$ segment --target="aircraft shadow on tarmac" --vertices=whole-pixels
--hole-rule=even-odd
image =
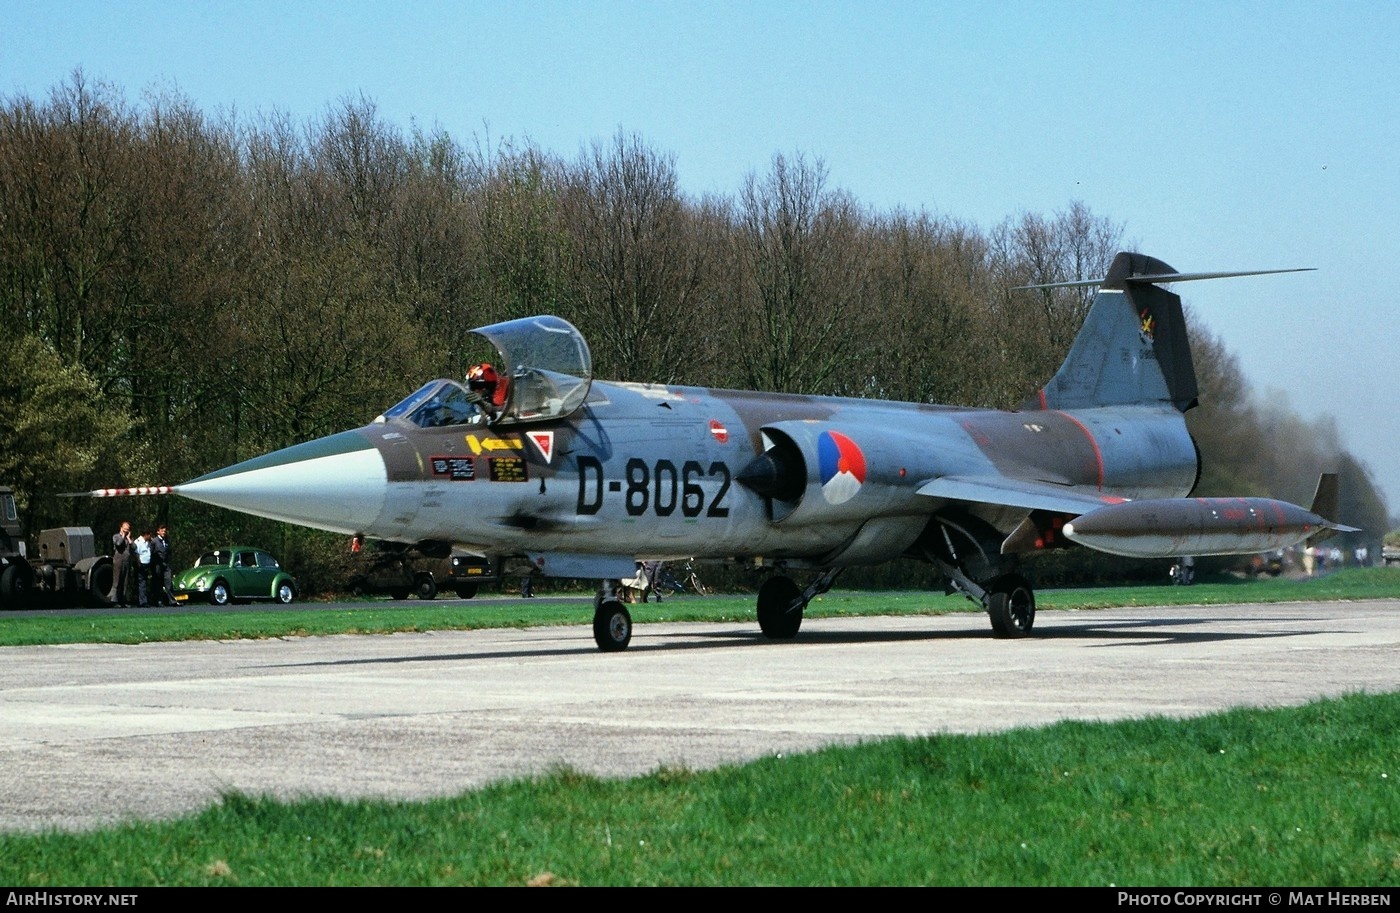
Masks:
[[[962,630],[924,631],[821,631],[819,620],[801,633],[792,645],[849,645],[914,642],[973,641],[1009,647],[1038,640],[1080,640],[1097,647],[1147,647],[1286,638],[1341,632],[1314,629],[1287,631],[1165,631],[1161,630],[1229,619],[1193,617],[1175,620],[1160,620],[1087,622],[1039,627],[1034,638],[1002,641],[991,638],[980,624]],[[671,652],[681,650],[709,650],[721,647],[782,649],[787,643],[775,643],[758,631],[717,626],[711,631],[668,632],[652,643],[642,628],[635,635],[628,655],[646,652]],[[276,668],[330,667],[386,664],[532,658],[558,658],[585,654],[597,655],[590,642],[581,637],[578,644],[545,649],[468,651],[430,655],[410,655],[280,664]],[[1265,619],[1254,617],[1247,620],[1255,624]]]

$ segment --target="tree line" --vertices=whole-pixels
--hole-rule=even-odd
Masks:
[[[341,542],[179,500],[122,503],[61,500],[60,491],[182,481],[241,459],[366,422],[431,376],[461,376],[475,353],[468,329],[534,313],[555,313],[578,326],[590,343],[598,377],[1013,408],[1054,373],[1079,327],[1093,290],[1017,291],[1017,286],[1102,276],[1122,242],[1123,226],[1075,201],[1053,214],[1018,213],[989,228],[925,210],[874,210],[830,183],[822,161],[801,153],[777,154],[729,195],[691,196],[681,190],[673,156],[622,130],[566,158],[525,141],[490,142],[386,123],[368,98],[343,99],[304,123],[278,112],[247,119],[203,112],[177,92],[150,93],[138,103],[78,71],[43,99],[19,96],[0,99],[0,312],[9,331],[0,364],[0,483],[16,486],[30,532],[51,525],[95,525],[101,537],[122,515],[171,523],[181,563],[201,548],[248,538],[277,548],[311,587],[334,584]],[[1198,326],[1192,330],[1204,406],[1190,415],[1207,467],[1200,492],[1271,495],[1307,502],[1314,468],[1342,468],[1348,523],[1383,533],[1388,512],[1365,467],[1345,451],[1334,430],[1253,400],[1229,350]]]

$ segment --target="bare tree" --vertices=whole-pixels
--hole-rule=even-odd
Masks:
[[[470,309],[473,268],[466,255],[471,246],[472,228],[467,193],[470,172],[465,150],[443,131],[430,134],[415,131],[407,151],[406,174],[395,196],[391,224],[384,234],[392,260],[391,276],[400,300],[405,301],[425,327],[445,337],[455,335],[464,326],[475,326],[478,315]]]
[[[85,363],[105,389],[122,376],[122,360],[128,340],[125,308],[111,285],[139,207],[127,181],[137,118],[111,87],[91,84],[80,70],[54,91],[45,107],[23,98],[6,104],[0,118],[0,244],[4,244],[6,306],[13,318],[52,345],[65,360]]]
[[[871,321],[878,329],[880,353],[872,362],[871,376],[876,385],[869,393],[879,397],[937,403],[974,403],[980,398],[983,376],[981,302],[989,292],[986,239],[974,227],[920,213],[895,212],[871,226],[873,261],[871,283],[860,319]]]
[[[495,148],[479,146],[468,157],[471,182],[468,205],[471,243],[464,254],[474,266],[472,305],[482,324],[542,313],[570,316],[572,304],[567,274],[569,240],[560,223],[559,206],[562,164],[531,144],[519,148],[507,142]]]
[[[705,246],[697,242],[696,233],[704,223],[692,217],[678,191],[673,157],[650,151],[638,136],[619,133],[606,145],[595,143],[567,173],[561,212],[572,237],[572,285],[582,326],[591,341],[595,360],[611,375],[627,380],[674,381],[683,360],[666,346],[670,333],[692,329],[696,298],[707,262]]]
[[[1078,332],[1097,291],[1092,288],[1012,290],[1020,286],[1102,278],[1120,247],[1123,225],[1093,215],[1083,203],[1077,201],[1051,218],[1028,212],[1004,222],[991,233],[991,266],[1002,289],[1001,296],[991,301],[1004,343],[1002,354],[1005,359],[998,376],[1005,379],[997,399],[1008,406],[1048,379],[1063,359]]]
[[[863,243],[861,211],[849,194],[826,190],[826,166],[800,154],[791,160],[777,154],[767,175],[747,177],[738,204],[738,229],[734,244],[735,280],[732,320],[739,330],[736,348],[741,357],[742,380],[747,386],[786,392],[858,392],[868,386],[864,364],[871,357],[869,327],[860,320],[861,295],[868,276],[868,253]]]

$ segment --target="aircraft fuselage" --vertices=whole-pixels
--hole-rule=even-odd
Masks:
[[[608,554],[632,557],[755,557],[809,560],[818,564],[871,563],[895,557],[917,538],[941,500],[918,492],[923,483],[943,477],[1012,479],[1100,492],[1106,504],[1126,498],[1178,497],[1190,491],[1197,472],[1196,454],[1180,413],[1168,406],[1123,406],[1064,411],[1001,412],[893,402],[594,381],[585,405],[565,419],[498,429],[482,423],[424,427],[394,418],[247,461],[180,486],[180,494],[322,529],[408,543],[442,541],[491,554]],[[790,450],[784,496],[766,497],[743,482],[740,475],[777,440]],[[1025,514],[967,505],[1004,532]]]

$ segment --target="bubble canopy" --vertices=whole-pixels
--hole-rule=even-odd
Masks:
[[[586,398],[592,381],[591,355],[582,334],[566,320],[548,315],[517,319],[472,330],[472,334],[488,340],[498,353],[496,371],[505,390],[503,403],[491,410],[457,381],[445,379],[431,381],[380,416],[380,421],[399,419],[424,428],[466,424],[512,425],[547,421],[566,417],[576,411]]]

